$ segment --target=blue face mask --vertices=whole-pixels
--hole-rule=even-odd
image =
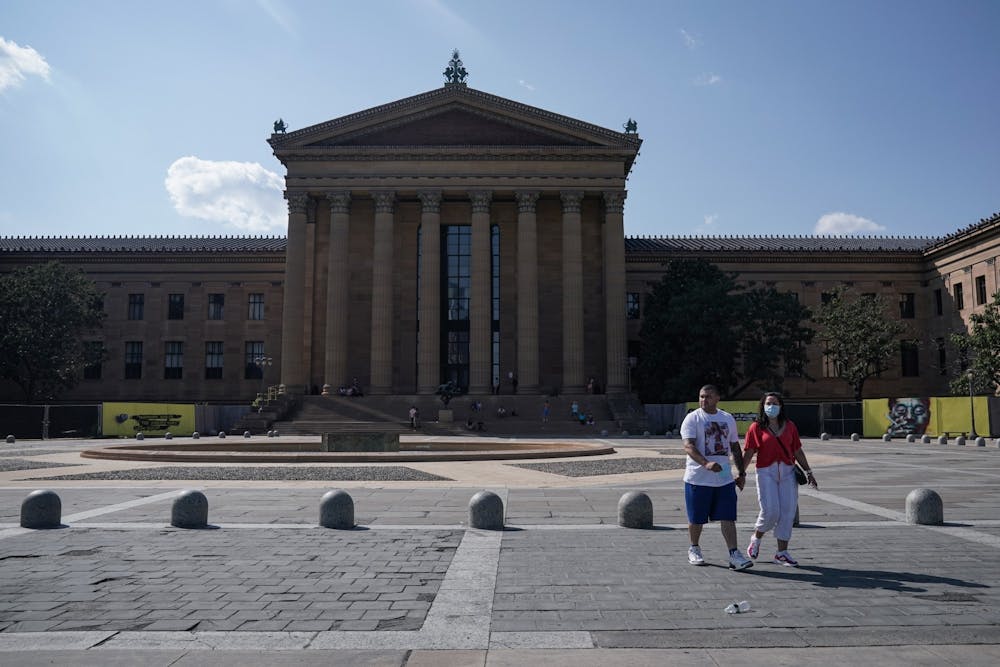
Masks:
[[[767,417],[772,418],[776,418],[779,414],[782,406],[775,404],[764,405],[764,412]]]

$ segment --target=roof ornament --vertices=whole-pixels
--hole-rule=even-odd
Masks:
[[[280,133],[283,134],[286,132],[287,127],[285,123],[282,118],[280,118],[274,122],[273,127],[273,132],[276,134]]]
[[[637,122],[630,117],[627,122],[623,126],[626,134],[637,134]]]
[[[468,75],[467,71],[464,67],[459,55],[459,51],[455,48],[448,66],[443,73],[445,80],[445,85],[456,84],[460,84],[465,85],[465,81]]]

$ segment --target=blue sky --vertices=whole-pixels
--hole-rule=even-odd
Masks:
[[[270,0],[123,1],[3,0],[0,4],[0,235],[283,235],[287,212],[281,195],[283,170],[265,143],[278,116],[296,129],[439,87],[453,47],[461,51],[470,87],[613,129],[634,117],[644,144],[629,181],[624,223],[629,236],[835,233],[941,236],[1000,210],[1000,3],[994,0],[678,1],[367,0],[363,2]]]

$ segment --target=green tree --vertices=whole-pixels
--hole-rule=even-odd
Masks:
[[[723,272],[707,261],[683,259],[669,262],[660,281],[655,284],[645,300],[643,324],[640,333],[642,352],[637,370],[637,383],[641,400],[653,403],[672,402],[692,399],[702,385],[712,383],[724,389],[733,386],[736,377],[733,360],[738,344],[731,294],[736,287],[733,274]]]
[[[638,387],[641,398],[647,402],[670,402],[690,400],[705,383],[717,384],[725,396],[734,395],[755,384],[767,389],[781,389],[785,373],[802,374],[806,358],[806,348],[814,332],[804,324],[810,315],[808,310],[800,306],[794,296],[771,288],[740,291],[733,274],[724,272],[701,258],[669,261],[663,276],[646,299],[641,333],[642,353],[638,371]]]
[[[737,295],[741,312],[739,320],[739,382],[731,393],[737,395],[754,384],[763,391],[771,390],[782,391],[785,376],[800,376],[811,380],[805,371],[807,359],[807,347],[816,334],[807,324],[811,317],[810,310],[800,304],[794,294],[778,291],[772,287],[747,290]]]
[[[83,342],[83,334],[100,326],[104,316],[101,306],[101,297],[94,283],[80,271],[69,268],[57,262],[33,265],[0,277],[0,312],[3,316],[0,326],[0,375],[21,387],[26,402],[51,399],[78,382],[85,366],[100,361],[100,352]]]
[[[969,381],[968,370],[972,372],[973,391],[978,394],[991,393],[1000,393],[1000,290],[992,296],[992,300],[981,313],[973,313],[970,317],[970,327],[968,331],[952,334],[951,341],[961,358],[968,361],[968,369],[962,369],[953,376],[950,385],[951,391],[955,394],[966,394],[969,390]]]
[[[907,329],[900,321],[888,315],[886,302],[879,296],[860,296],[848,288],[840,287],[830,294],[828,299],[820,308],[814,320],[819,327],[818,334],[823,353],[838,371],[839,376],[852,387],[855,401],[861,401],[866,380],[888,369],[899,353],[900,337]]]

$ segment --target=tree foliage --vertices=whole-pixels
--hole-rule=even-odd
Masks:
[[[755,384],[771,389],[781,389],[784,369],[800,373],[806,358],[806,345],[811,341],[812,331],[802,324],[809,318],[809,311],[798,304],[793,295],[780,293],[772,288],[741,291],[733,274],[724,272],[709,262],[698,258],[669,261],[660,281],[654,284],[645,301],[643,326],[640,333],[642,352],[637,374],[639,395],[646,402],[675,402],[691,399],[703,384],[715,384],[728,396]]]
[[[959,357],[968,361],[968,369],[957,372],[953,375],[950,385],[951,391],[956,394],[963,394],[969,392],[969,378],[967,373],[971,370],[973,390],[977,394],[990,393],[1000,395],[1000,290],[992,296],[992,300],[981,313],[973,313],[970,317],[970,327],[968,331],[951,335],[951,342],[959,353]]]
[[[51,399],[78,383],[85,365],[100,362],[99,351],[85,345],[82,335],[100,326],[104,316],[101,306],[101,297],[94,283],[80,271],[71,269],[57,262],[45,264],[33,265],[0,277],[0,311],[3,315],[0,325],[0,376],[17,384],[28,402]]]
[[[838,375],[852,387],[855,401],[861,401],[866,380],[888,369],[899,353],[900,337],[907,329],[903,323],[887,315],[887,304],[880,295],[859,295],[849,288],[840,287],[830,294],[828,299],[820,308],[814,320],[819,327],[818,333],[823,353],[838,371]]]

